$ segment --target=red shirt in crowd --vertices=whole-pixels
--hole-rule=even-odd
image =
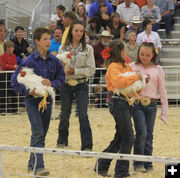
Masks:
[[[5,53],[0,56],[0,60],[2,69],[3,71],[8,70],[15,70],[17,67],[17,62],[16,55],[12,54],[9,54],[5,52]]]
[[[140,8],[145,5],[147,4],[146,0],[134,0],[134,4],[135,2]]]

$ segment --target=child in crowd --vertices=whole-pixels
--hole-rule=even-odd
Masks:
[[[161,66],[157,65],[156,62],[156,58],[157,56],[155,48],[153,43],[151,43],[143,42],[140,46],[138,52],[138,59],[130,66],[136,71],[140,71],[142,75],[147,74],[149,74],[150,78],[150,80],[147,84],[143,91],[140,94],[141,97],[146,97],[151,98],[151,102],[148,106],[144,106],[139,103],[140,104],[135,104],[135,105],[132,110],[136,134],[134,146],[134,154],[147,155],[152,155],[152,151],[153,149],[152,145],[153,139],[153,132],[155,121],[157,108],[157,104],[156,102],[158,98],[157,92],[159,89],[159,93],[162,105],[162,111],[160,117],[161,120],[165,123],[167,123],[168,113],[168,103],[166,91],[165,86],[165,74]],[[134,161],[134,169],[138,171],[149,171],[153,169],[152,164],[151,162],[140,162]]]
[[[50,46],[51,38],[51,34],[49,30],[45,28],[40,27],[35,30],[33,35],[34,37],[34,41],[36,45],[36,49],[34,53],[27,57],[23,62],[16,70],[12,76],[11,81],[12,88],[16,91],[21,92],[26,94],[26,107],[29,119],[31,126],[31,131],[32,133],[31,138],[31,142],[30,147],[45,147],[45,138],[48,130],[51,117],[52,105],[52,98],[49,96],[47,99],[48,103],[47,108],[43,113],[38,110],[38,106],[42,98],[38,97],[35,89],[32,91],[26,90],[25,86],[17,82],[17,76],[21,68],[25,66],[33,69],[35,74],[43,77],[44,79],[42,82],[43,85],[51,86],[56,89],[60,87],[64,84],[65,78],[65,74],[61,62],[53,55],[48,52]],[[44,176],[48,175],[50,173],[44,167],[43,154],[36,154],[37,160],[37,165],[35,161],[36,159],[34,153],[31,153],[28,165],[28,171],[33,171],[35,166],[35,175]]]
[[[114,40],[109,43],[110,49],[110,57],[106,59],[107,68],[106,77],[105,75],[107,89],[109,93],[109,108],[110,112],[113,116],[116,123],[116,132],[114,138],[111,142],[109,146],[103,152],[108,152],[117,153],[117,152],[125,154],[130,154],[131,152],[134,141],[134,135],[131,120],[131,109],[126,99],[122,94],[118,95],[114,94],[115,88],[125,88],[129,86],[133,83],[138,80],[142,80],[142,75],[138,72],[131,76],[122,77],[122,76],[118,75],[130,71],[132,71],[131,67],[127,64],[125,62],[127,55],[126,48],[124,42],[120,40]],[[126,177],[130,176],[129,175],[129,161],[123,160],[117,160],[115,169],[115,173],[114,178]],[[102,159],[102,158],[98,160],[98,173],[104,176],[107,174],[111,160],[107,159]],[[96,166],[94,171],[97,171]]]
[[[16,55],[13,54],[14,48],[14,44],[13,42],[8,40],[9,41],[5,41],[4,46],[4,54],[0,57],[0,61],[2,66],[2,69],[3,71],[8,70],[15,70],[17,68],[17,64]]]
[[[3,73],[1,74],[0,89],[0,105],[1,107],[0,112],[5,114],[7,112],[9,113],[13,113],[17,112],[17,96],[15,92],[13,92],[10,86],[11,74],[13,73],[9,73],[9,71],[7,74]],[[14,43],[11,41],[7,40],[4,44],[4,55],[3,53],[0,57],[0,61],[2,68],[3,71],[7,71],[14,70],[17,68],[17,64],[16,55],[13,54],[14,48]]]

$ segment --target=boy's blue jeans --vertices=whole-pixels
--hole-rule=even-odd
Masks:
[[[152,151],[153,149],[152,145],[153,137],[153,132],[155,121],[157,109],[157,104],[158,103],[154,102],[147,106],[144,106],[140,104],[136,104],[133,108],[132,111],[134,122],[134,123],[136,134],[134,146],[134,154],[147,155],[152,155]],[[142,162],[134,161],[134,167],[137,168],[143,166],[147,169],[150,168],[152,168],[152,163],[150,162]]]
[[[81,150],[88,149],[92,149],[93,144],[92,141],[92,133],[90,125],[88,118],[87,110],[88,106],[88,85],[85,81],[85,83],[79,84],[75,86],[70,86],[67,84],[65,84],[61,90],[61,111],[62,115],[60,119],[59,127],[58,132],[59,132],[59,136],[57,142],[57,144],[63,144],[68,145],[68,141],[69,131],[68,132],[69,126],[69,122],[72,106],[72,102],[74,94],[75,94],[76,101],[78,109],[78,114],[80,126],[81,141],[82,145],[81,146]]]
[[[50,104],[47,105],[47,110],[44,110],[44,112],[39,112],[38,108],[39,102],[43,99],[41,98],[35,98],[31,97],[27,99],[26,100],[26,107],[29,119],[31,126],[31,133],[32,131],[30,146],[33,147],[39,147],[43,148],[45,145],[45,139],[49,126],[51,115],[51,99],[50,101],[49,96],[47,100]],[[44,165],[43,154],[36,154],[37,158],[37,162],[36,169],[43,168],[44,168]],[[31,152],[30,157],[28,164],[28,168],[30,169],[34,169],[35,159],[34,153],[32,153]]]

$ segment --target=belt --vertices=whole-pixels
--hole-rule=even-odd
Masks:
[[[158,99],[154,98],[149,99],[151,100],[151,103],[157,102],[157,100]]]
[[[116,94],[111,91],[109,91],[109,96],[114,99],[122,99],[126,101],[127,101],[125,97],[126,96],[120,95],[122,94],[118,95]]]
[[[81,84],[87,82],[87,78],[82,78],[80,79],[68,79],[66,82],[71,86],[75,86],[79,84]]]

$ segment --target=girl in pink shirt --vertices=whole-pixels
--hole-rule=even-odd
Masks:
[[[155,121],[157,108],[157,104],[156,102],[158,98],[157,91],[159,91],[162,106],[162,110],[160,118],[164,123],[167,123],[168,113],[168,101],[165,86],[165,74],[161,66],[156,64],[156,57],[157,57],[154,45],[151,43],[143,42],[140,46],[138,52],[138,58],[135,63],[132,63],[131,67],[136,71],[140,71],[142,75],[149,74],[150,76],[150,81],[146,85],[144,89],[140,94],[140,96],[145,97],[151,98],[151,102],[149,105],[145,106],[140,103],[136,104],[135,105],[132,110],[136,134],[134,145],[134,154],[147,155],[152,155],[152,151],[153,149],[152,145],[153,137],[153,132]],[[146,171],[151,171],[153,168],[151,162],[144,162],[134,161],[134,170],[143,172]]]

